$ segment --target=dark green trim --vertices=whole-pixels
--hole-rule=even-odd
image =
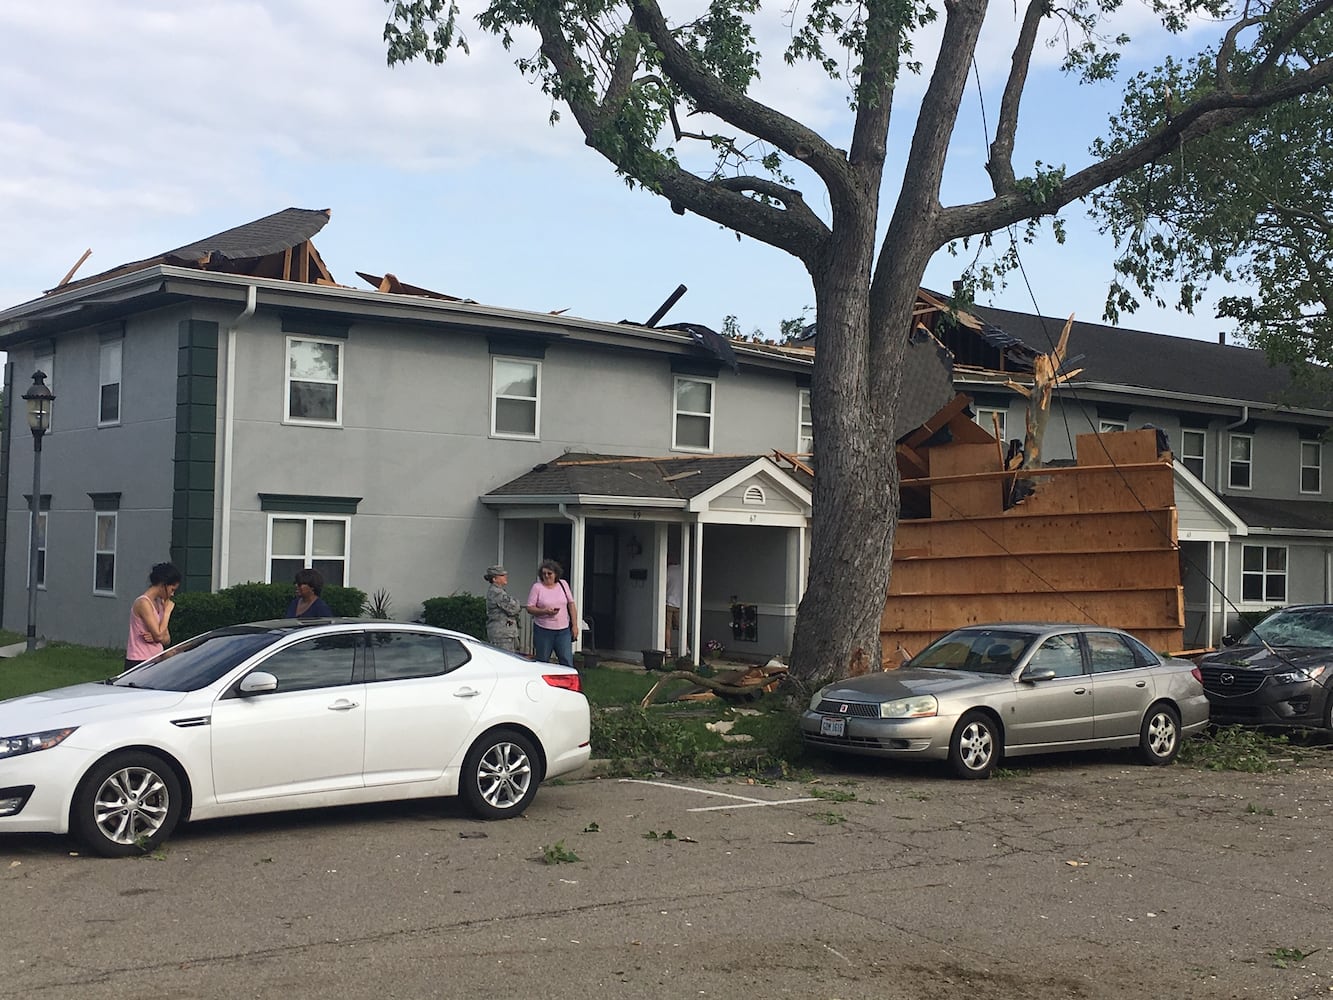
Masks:
[[[91,492],[87,494],[92,501],[95,511],[116,511],[120,509],[122,492],[107,492],[95,493]]]
[[[487,339],[489,354],[534,359],[544,359],[547,346],[547,340],[533,337],[518,337],[510,335],[489,335]]]
[[[284,310],[281,315],[281,328],[283,333],[296,335],[303,334],[319,338],[348,340],[351,321],[341,322],[312,314]]]
[[[356,514],[361,497],[346,497],[260,493],[261,510],[269,512],[302,513]]]
[[[675,375],[690,377],[715,378],[719,376],[721,369],[721,362],[709,362],[679,358],[672,358],[670,365],[670,371]]]
[[[172,562],[183,572],[185,589],[206,592],[211,589],[213,568],[214,490],[217,439],[216,428],[217,409],[219,325],[213,321],[183,320],[178,327],[175,445],[170,553]]]

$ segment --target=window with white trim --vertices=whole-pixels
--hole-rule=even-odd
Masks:
[[[1110,433],[1127,431],[1128,427],[1127,422],[1122,420],[1100,419],[1098,429],[1100,433]]]
[[[991,408],[975,408],[975,422],[989,433],[996,434],[998,425],[997,440],[1006,444],[1007,427],[1006,427],[1007,409]]]
[[[117,512],[96,512],[95,518],[94,574],[93,593],[97,595],[115,596],[117,523],[118,517]]]
[[[326,584],[344,586],[347,578],[348,546],[350,531],[350,518],[322,515],[271,514],[268,526],[268,582],[290,582],[300,568],[313,568],[321,574]]]
[[[1229,470],[1228,485],[1232,488],[1249,490],[1252,486],[1252,464],[1253,436],[1245,434],[1230,434],[1229,439]]]
[[[539,437],[541,362],[533,360],[493,356],[491,431],[492,436],[534,439]]]
[[[799,389],[798,401],[797,452],[804,454],[811,454],[814,450],[812,413],[811,406],[811,390],[807,388]]]
[[[36,530],[36,585],[38,589],[46,590],[46,560],[47,546],[48,512],[39,510],[37,517]],[[32,520],[29,512],[29,544],[32,545]],[[31,580],[32,567],[29,563],[28,573]]]
[[[1242,599],[1247,602],[1270,603],[1284,603],[1287,599],[1287,546],[1244,545],[1242,551]]]
[[[1321,476],[1322,447],[1321,442],[1304,440],[1300,442],[1300,493],[1305,494],[1320,494],[1322,489]]]
[[[713,445],[713,423],[715,380],[678,376],[674,380],[673,405],[674,403],[672,450],[711,452]]]
[[[103,341],[100,346],[99,371],[99,399],[98,426],[106,426],[119,424],[121,420],[121,395],[122,339]]]
[[[340,426],[342,419],[343,342],[339,340],[325,340],[306,337],[288,336],[286,340],[285,419],[289,422]]]
[[[1181,434],[1180,461],[1189,471],[1202,480],[1204,476],[1205,464],[1206,434],[1204,430],[1190,429],[1182,429]]]

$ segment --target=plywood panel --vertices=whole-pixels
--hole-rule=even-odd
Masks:
[[[1145,591],[1106,591],[1081,593],[975,594],[962,598],[942,599],[933,595],[901,595],[889,597],[881,622],[881,632],[922,631],[941,633],[966,625],[1008,621],[1045,621],[1101,624],[1133,631],[1139,628],[1184,628],[1180,591],[1178,587],[1167,590]]]
[[[1076,439],[1076,451],[1079,466],[1114,466],[1155,461],[1158,457],[1155,430],[1149,429],[1107,433],[1078,435]]]
[[[1151,590],[1174,587],[1179,584],[1179,557],[1174,549],[1159,549],[1128,552],[1102,553],[1091,559],[1087,553],[1043,552],[1019,556],[1013,555],[978,557],[962,559],[897,561],[896,554],[889,595],[935,594],[942,595],[969,595],[979,593],[1015,594],[1046,591],[1091,592],[1126,588]]]
[[[1140,551],[1174,546],[1176,541],[1174,508],[1153,511],[1101,512],[1086,514],[1076,512],[1043,516],[1005,516],[964,521],[917,520],[900,522],[895,539],[895,560],[899,549],[917,556],[924,552],[927,558],[951,558],[990,555],[1024,554],[1057,551],[1095,552]]]

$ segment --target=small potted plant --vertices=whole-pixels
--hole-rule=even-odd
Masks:
[[[725,651],[725,645],[720,641],[716,639],[709,639],[704,644],[704,654],[706,658],[711,659],[720,658]]]

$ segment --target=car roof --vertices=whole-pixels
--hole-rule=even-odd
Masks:
[[[211,631],[224,634],[292,633],[315,627],[330,626],[382,627],[386,626],[427,630],[439,632],[444,630],[418,622],[404,622],[370,618],[332,617],[330,618],[276,619],[244,623],[219,628]]]

